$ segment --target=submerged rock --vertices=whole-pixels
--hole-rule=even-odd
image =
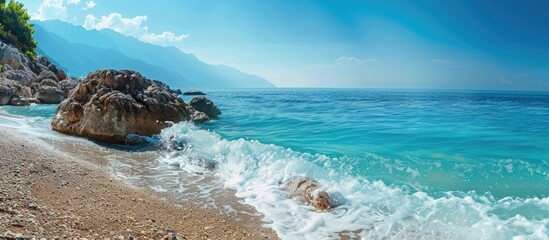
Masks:
[[[327,192],[321,190],[318,183],[313,179],[307,178],[303,178],[295,181],[291,182],[287,185],[287,191],[291,193],[292,197],[296,197],[300,199],[305,203],[310,204],[314,207],[319,210],[328,210],[334,207],[335,205],[333,200]]]
[[[207,95],[201,91],[197,90],[189,90],[185,92],[184,91],[183,95]]]
[[[205,113],[197,111],[193,109],[195,111],[192,111],[192,121],[197,122],[205,122],[210,120],[210,118]]]
[[[101,70],[89,74],[74,90],[70,92],[69,97],[58,106],[57,113],[51,123],[53,129],[63,133],[87,137],[104,142],[115,143],[125,143],[129,134],[135,134],[149,136],[157,134],[172,122],[191,120],[191,114],[182,99],[175,94],[170,93],[169,88],[146,78],[137,72],[126,70],[119,71],[113,70]]]
[[[204,113],[210,118],[214,118],[221,114],[220,110],[211,100],[206,98],[202,96],[197,96],[199,97],[195,97],[190,101],[189,105],[196,110]]]

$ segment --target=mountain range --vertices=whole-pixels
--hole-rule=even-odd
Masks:
[[[176,88],[201,88],[205,89],[220,88],[264,88],[275,87],[270,82],[258,76],[245,73],[224,65],[213,65],[202,62],[192,54],[185,53],[175,47],[164,47],[143,42],[133,37],[124,35],[109,29],[95,30],[87,30],[83,27],[56,20],[33,21],[35,32],[34,36],[38,44],[38,52],[48,57],[56,64],[64,69],[70,76],[83,77],[90,72],[100,69],[129,69],[138,71],[148,78],[162,81]]]

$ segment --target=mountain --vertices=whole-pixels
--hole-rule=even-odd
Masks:
[[[56,20],[34,21],[35,38],[38,43],[38,49],[40,53],[49,57],[54,62],[65,69],[71,76],[83,76],[92,71],[108,68],[119,69],[130,69],[138,71],[149,78],[161,80],[176,88],[265,88],[274,87],[270,82],[258,76],[247,74],[224,65],[212,65],[202,62],[193,55],[185,53],[174,47],[164,47],[143,42],[135,38],[123,35],[109,29],[97,30],[87,30],[82,27]]]

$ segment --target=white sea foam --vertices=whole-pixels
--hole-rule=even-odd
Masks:
[[[425,192],[410,191],[407,187],[389,186],[381,181],[371,181],[330,168],[339,159],[331,159],[325,156],[297,152],[274,145],[263,144],[257,141],[240,139],[236,140],[225,140],[215,133],[200,129],[191,123],[179,123],[161,132],[161,139],[166,142],[173,139],[187,142],[185,153],[171,154],[161,159],[164,163],[180,167],[189,172],[210,171],[225,182],[225,187],[236,190],[236,195],[244,199],[244,203],[254,206],[259,212],[263,213],[270,226],[284,239],[315,239],[338,238],[340,233],[344,232],[349,235],[366,239],[497,239],[549,239],[549,198],[504,198],[499,200],[488,194],[480,195],[474,192],[447,192],[439,196],[433,196]],[[293,179],[304,176],[310,177],[318,180],[328,192],[340,202],[339,206],[331,211],[321,212],[290,199],[284,189],[284,184]],[[415,170],[403,167],[403,171],[413,174],[419,174]],[[513,169],[505,165],[504,170]]]

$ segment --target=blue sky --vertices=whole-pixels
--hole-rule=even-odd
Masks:
[[[303,0],[299,1],[213,0],[195,1],[179,0],[146,1],[124,0],[22,0],[35,19],[58,19],[96,29],[109,28],[154,44],[175,46],[186,52],[192,53],[205,62],[226,65],[264,77],[279,87],[412,88],[535,90],[549,90],[549,3],[545,1],[472,1],[351,1]]]

